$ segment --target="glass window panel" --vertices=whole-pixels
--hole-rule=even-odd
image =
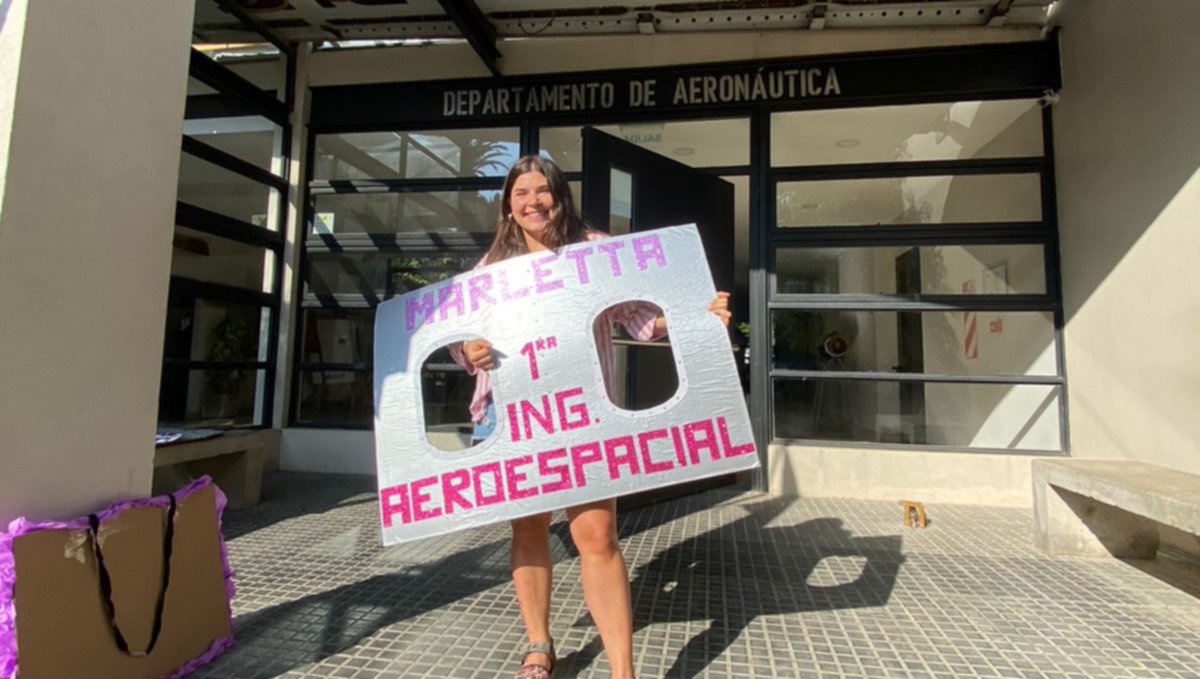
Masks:
[[[246,222],[276,230],[273,225],[269,225],[266,218],[271,200],[278,198],[277,191],[266,185],[185,153],[181,153],[178,193],[177,200]]]
[[[259,340],[267,334],[271,311],[265,307],[199,298],[173,295],[169,299],[164,350],[165,358],[199,361],[266,361],[267,345]]]
[[[312,178],[320,180],[389,179],[490,176],[503,177],[520,155],[519,128],[488,128],[480,129],[418,131],[402,132],[392,131],[317,135]]]
[[[345,294],[360,294],[387,298],[443,280],[474,267],[483,254],[408,255],[399,253],[365,252],[360,253],[310,253],[306,280],[306,294],[315,296]]]
[[[647,122],[592,126],[596,129],[646,149],[693,167],[739,166],[749,164],[750,152],[748,118],[689,121]],[[581,126],[565,127],[546,127],[539,130],[540,154],[552,159],[565,171],[582,171],[582,149]]]
[[[624,171],[614,168],[610,168],[610,216],[609,233],[616,235],[628,234],[631,228],[633,195],[632,175]]]
[[[190,279],[272,293],[274,287],[275,253],[264,248],[219,237],[184,227],[177,226],[174,233],[171,266],[171,275]]]
[[[219,92],[193,76],[188,78],[187,97],[214,95],[219,95]]]
[[[421,375],[422,400],[424,411],[426,436],[431,445],[443,451],[459,451],[471,447],[471,437],[473,429],[469,408],[475,385],[475,378],[469,375],[451,358],[448,347],[443,347],[430,355],[422,366]]]
[[[950,374],[1051,376],[1057,374],[1056,345],[1053,317],[1050,312],[992,312],[988,311],[918,312],[820,311],[778,310],[772,312],[772,343],[774,367],[779,369]]]
[[[893,443],[1016,450],[1060,450],[1060,387],[1049,385],[1009,385],[945,383],[906,383],[879,381],[813,379],[807,380],[776,380],[773,385],[775,437],[786,439],[816,439],[870,443]]]
[[[771,116],[771,162],[773,166],[790,166],[882,162],[943,160],[1039,156],[1043,154],[1041,109],[1036,100],[977,101],[777,113]]]
[[[215,427],[220,428],[264,424],[262,406],[266,388],[265,370],[246,369],[202,370],[168,364],[164,366],[160,388],[159,425],[165,428],[200,427]]]
[[[1016,245],[954,245],[820,248],[778,248],[775,253],[776,291],[780,294],[934,294],[945,295],[968,294],[1046,294],[1044,249],[1042,245],[1020,244]]]
[[[373,427],[373,377],[371,371],[325,370],[302,370],[300,377],[300,400],[296,418],[298,424],[317,424],[369,428]]]
[[[501,202],[501,190],[463,191],[323,194],[315,197],[317,217],[314,221],[313,233],[486,232],[493,233]]]
[[[368,363],[373,362],[373,349],[375,309],[319,309],[313,308],[304,310],[304,331],[302,340],[301,361],[307,363],[333,363],[337,364]]]
[[[237,117],[203,118],[184,121],[183,130],[185,135],[230,154],[263,169],[282,176],[282,164],[276,160],[282,140],[282,128],[262,116],[241,116]]]
[[[965,222],[1035,222],[1041,220],[1041,192],[1039,175],[1035,173],[1018,174],[933,176],[778,182],[776,195],[777,223],[780,227],[869,226],[896,224],[931,224]]]

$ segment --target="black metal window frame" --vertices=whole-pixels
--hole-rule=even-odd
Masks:
[[[339,294],[318,294],[309,291],[311,255],[367,253],[417,257],[456,255],[481,257],[493,240],[493,231],[468,232],[349,233],[345,234],[314,233],[318,197],[330,195],[440,191],[501,191],[505,176],[330,180],[313,179],[317,137],[322,135],[376,132],[417,133],[433,130],[469,130],[485,127],[476,122],[413,126],[361,126],[334,128],[309,127],[307,148],[302,248],[298,281],[299,313],[296,319],[288,426],[342,430],[368,430],[372,427],[318,418],[309,419],[302,416],[303,379],[307,373],[344,372],[373,375],[372,360],[349,363],[306,361],[303,352],[308,316],[312,309],[374,309],[387,298],[375,291]],[[526,128],[509,121],[498,121],[493,127],[513,127],[519,129],[522,154],[527,153]]]
[[[289,115],[295,100],[294,50],[281,51],[285,73],[284,101],[254,85],[230,69],[193,49],[190,56],[189,75],[218,93],[194,98],[204,100],[186,107],[185,119],[257,115],[280,126],[280,175],[186,135],[181,138],[181,153],[209,163],[275,191],[278,198],[273,228],[266,228],[177,199],[175,225],[274,252],[276,264],[270,293],[208,282],[172,275],[168,294],[177,299],[203,299],[258,307],[269,310],[268,330],[259,340],[266,343],[266,359],[258,361],[218,361],[164,358],[163,369],[210,370],[265,370],[265,393],[255,396],[262,399],[263,420],[243,428],[270,428],[273,424],[277,353],[284,266],[282,262],[286,228],[289,161],[292,133]]]
[[[758,254],[764,270],[757,284],[763,300],[753,335],[763,336],[756,349],[764,358],[758,366],[760,409],[767,410],[765,440],[781,444],[887,449],[906,448],[1012,454],[1062,454],[1069,450],[1066,378],[1062,333],[1064,322],[1061,294],[1053,149],[1052,118],[1048,106],[1041,109],[1043,155],[1034,157],[871,163],[839,165],[766,167],[760,193],[765,226]],[[1012,449],[820,439],[789,439],[774,436],[774,387],[778,382],[801,380],[856,380],[860,381],[1053,386],[1058,392],[1059,448],[1050,450]],[[1054,323],[1056,374],[1048,376],[977,374],[971,375],[874,371],[855,372],[777,369],[769,342],[771,313],[778,310],[809,311],[973,312],[977,311],[1050,312]],[[775,254],[782,248],[799,246],[812,248],[892,246],[900,245],[1034,245],[1043,247],[1044,294],[879,295],[867,294],[790,294],[778,292]],[[933,176],[1000,175],[1018,173],[1039,176],[1041,212],[1038,221],[1012,222],[997,221],[876,226],[780,227],[777,222],[777,193],[779,182],[812,180],[863,179]],[[759,152],[770,153],[769,129],[771,109],[760,122]],[[982,98],[993,100],[1029,98],[1018,93]],[[926,99],[917,103],[952,103],[963,98]]]

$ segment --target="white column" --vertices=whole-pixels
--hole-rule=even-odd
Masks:
[[[306,235],[303,200],[305,185],[309,111],[308,69],[311,46],[305,43],[297,47],[294,62],[288,66],[295,71],[295,101],[290,116],[292,131],[289,153],[289,183],[286,202],[285,243],[280,263],[283,268],[277,355],[273,422],[276,428],[284,429],[291,410],[291,388],[293,359],[296,333],[303,331],[296,326],[300,315],[298,290],[303,283],[299,278],[300,257]]]
[[[146,0],[111,0],[102,3],[71,0],[13,0],[0,4],[0,527],[19,514],[39,518],[64,517],[95,509],[110,501],[150,492],[175,202],[193,3]]]

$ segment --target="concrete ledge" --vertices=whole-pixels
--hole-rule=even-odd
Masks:
[[[1034,460],[1031,467],[1036,538],[1038,547],[1052,555],[1140,558],[1155,558],[1159,543],[1159,523],[1192,534],[1200,534],[1200,476],[1136,461],[1078,460]]]
[[[278,446],[278,430],[253,430],[249,431],[232,431],[210,439],[177,443],[156,447],[154,461],[155,468],[181,468],[189,478],[207,473],[226,495],[230,508],[239,509],[255,505],[260,501],[264,454],[266,448]]]

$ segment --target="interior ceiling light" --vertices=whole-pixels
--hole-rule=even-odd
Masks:
[[[857,147],[860,143],[860,140],[852,138],[846,138],[844,139],[838,140],[835,144],[836,147],[845,149]]]
[[[673,154],[680,156],[689,156],[694,154],[695,150],[690,147],[680,147],[673,149]]]

